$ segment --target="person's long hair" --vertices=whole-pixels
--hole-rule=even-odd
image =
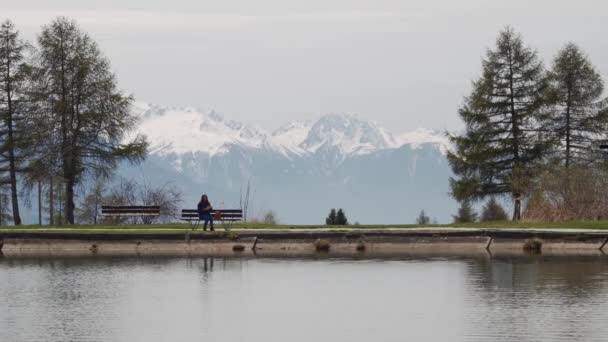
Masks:
[[[203,194],[199,203],[201,205],[204,207],[206,207],[210,205],[210,203],[206,194]]]

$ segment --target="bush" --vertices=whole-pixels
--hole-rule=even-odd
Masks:
[[[275,213],[271,210],[264,215],[263,223],[266,224],[270,225],[274,225],[278,224]]]
[[[459,207],[458,213],[457,215],[453,215],[453,219],[454,223],[467,223],[476,222],[477,220],[478,215],[477,214],[473,209],[469,201],[463,201],[460,208]]]
[[[579,220],[592,220],[604,218],[608,218],[608,171],[597,168],[572,167],[568,169],[564,167],[555,167],[548,171],[543,172],[531,191],[530,198],[524,212],[526,220],[552,222]]]
[[[533,239],[529,239],[524,242],[524,244],[523,248],[525,252],[533,254],[540,254],[542,249],[542,241],[539,240],[535,238]]]
[[[481,222],[504,221],[508,220],[508,216],[506,212],[502,206],[498,203],[494,197],[491,197],[482,209]]]
[[[330,250],[330,244],[327,240],[317,239],[314,243],[314,244],[316,251],[321,252],[326,252]]]

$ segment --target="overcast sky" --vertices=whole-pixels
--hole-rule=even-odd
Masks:
[[[43,25],[59,14],[72,17],[97,40],[110,60],[119,78],[121,88],[135,95],[138,100],[167,105],[212,108],[228,117],[271,129],[293,120],[313,119],[324,113],[349,112],[373,119],[397,133],[421,127],[441,129],[457,129],[462,127],[456,112],[473,79],[479,75],[481,58],[494,41],[499,30],[509,24],[523,34],[526,42],[536,48],[547,63],[567,41],[575,41],[586,51],[604,77],[608,76],[608,1],[592,0],[514,0],[504,1],[482,0],[226,0],[213,1],[199,0],[86,0],[0,0],[0,16],[12,19],[27,39],[33,39]]]

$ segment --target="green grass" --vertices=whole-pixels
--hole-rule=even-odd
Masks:
[[[444,224],[423,226],[411,224],[369,225],[330,226],[324,225],[271,225],[256,223],[241,223],[228,225],[216,224],[216,231],[223,233],[226,226],[230,230],[273,230],[314,229],[324,228],[333,231],[339,231],[343,229],[351,229],[355,230],[362,229],[368,230],[377,229],[400,228],[407,229],[425,227],[454,228],[492,228],[496,229],[505,228],[517,228],[521,229],[546,228],[558,229],[569,228],[592,229],[608,229],[608,221],[579,221],[552,223],[534,222],[524,222],[516,223],[508,221],[495,222],[460,224]],[[0,233],[5,232],[61,232],[84,233],[117,233],[134,234],[157,233],[163,234],[178,233],[186,233],[192,229],[188,224],[165,224],[143,225],[128,225],[124,224],[110,225],[101,224],[97,225],[47,226],[27,225],[17,227],[11,226],[0,226]],[[196,232],[201,232],[200,226]]]

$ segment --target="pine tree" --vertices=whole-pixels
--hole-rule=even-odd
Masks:
[[[421,210],[421,211],[416,221],[417,224],[420,225],[426,225],[430,223],[430,217],[428,216],[427,215],[424,210]]]
[[[147,145],[144,136],[138,136],[130,143],[122,144],[125,133],[134,128],[136,118],[130,112],[131,98],[118,91],[115,76],[111,71],[108,60],[103,56],[96,43],[71,20],[61,17],[44,27],[38,38],[38,52],[36,68],[37,99],[42,103],[37,107],[41,109],[36,118],[37,133],[41,142],[37,167],[52,171],[64,181],[64,219],[69,225],[74,223],[74,188],[87,174],[96,173],[109,174],[120,160],[139,161],[145,157]],[[43,165],[48,163],[55,163],[55,166]]]
[[[339,225],[348,225],[348,220],[342,208],[340,208],[337,213],[336,218],[336,224]]]
[[[0,24],[0,137],[1,141],[0,148],[0,157],[1,169],[7,171],[7,176],[0,179],[0,183],[10,185],[10,195],[12,207],[12,218],[15,225],[21,225],[21,219],[18,200],[17,173],[24,171],[22,151],[30,141],[28,132],[22,129],[26,118],[27,98],[25,93],[28,71],[28,67],[25,61],[24,51],[27,44],[19,38],[19,34],[12,21],[8,20]]]
[[[553,107],[546,128],[553,133],[557,142],[556,155],[561,164],[568,168],[572,165],[580,165],[584,166],[599,160],[598,153],[598,148],[601,142],[605,142],[605,133],[608,126],[608,99],[601,97],[604,89],[604,84],[600,75],[584,53],[575,43],[569,43],[558,53],[553,63],[553,67],[549,74],[550,87],[549,94],[549,100]]]
[[[508,220],[508,215],[501,205],[498,203],[494,197],[491,197],[482,209],[481,222],[504,221]]]
[[[458,210],[458,214],[457,215],[453,215],[453,219],[454,223],[467,223],[476,222],[478,218],[478,214],[474,211],[470,202],[466,200],[462,202],[461,206]]]
[[[333,225],[337,224],[337,214],[335,209],[333,207],[330,211],[330,212],[326,219],[326,224],[329,225]]]
[[[466,98],[458,113],[466,124],[466,133],[461,136],[450,136],[456,150],[448,153],[448,159],[454,173],[458,178],[450,178],[451,194],[458,200],[477,200],[493,194],[512,194],[514,201],[513,220],[519,220],[521,216],[521,196],[549,144],[546,138],[541,135],[539,121],[542,117],[542,108],[545,102],[546,80],[543,67],[535,51],[525,46],[520,35],[516,34],[510,27],[499,33],[495,49],[488,52],[483,64],[482,78],[473,83],[473,93]]]

